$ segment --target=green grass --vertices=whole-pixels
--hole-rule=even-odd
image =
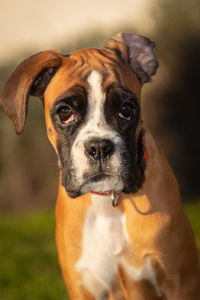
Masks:
[[[58,263],[54,234],[55,226],[54,214],[51,212],[43,212],[19,214],[0,215],[0,299],[9,300],[34,300],[38,299],[45,300],[64,300],[68,299],[66,291]]]
[[[0,214],[0,299],[9,300],[66,300],[68,299],[58,262],[54,236],[55,226],[55,222],[54,213],[49,211],[38,211],[40,212],[18,214],[14,213],[6,214]],[[185,208],[194,230],[199,251],[200,254],[200,202],[193,202],[195,203],[186,204]]]

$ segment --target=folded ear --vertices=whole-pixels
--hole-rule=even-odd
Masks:
[[[148,38],[130,33],[119,33],[114,37],[106,43],[105,47],[113,51],[124,60],[138,77],[142,84],[146,82],[150,81],[152,75],[155,73],[158,66],[158,61],[152,50],[155,46],[155,43]]]
[[[0,105],[11,119],[15,125],[16,131],[19,135],[22,133],[25,125],[28,108],[28,103],[29,95],[37,96],[42,97],[45,90],[49,82],[54,74],[61,65],[63,57],[59,51],[51,50],[47,50],[34,55],[25,60],[20,64],[17,67],[13,72],[7,82],[0,96]]]

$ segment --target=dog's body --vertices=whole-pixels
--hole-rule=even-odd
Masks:
[[[14,122],[18,134],[23,131],[27,110],[28,95],[32,94],[40,97],[44,103],[48,136],[58,155],[60,170],[60,181],[56,213],[56,236],[59,258],[67,288],[71,299],[145,299],[200,300],[200,282],[197,251],[190,225],[183,210],[176,180],[161,151],[148,131],[144,128],[141,120],[140,101],[141,87],[143,83],[149,81],[157,67],[157,61],[152,51],[153,43],[145,38],[130,34],[120,34],[114,39],[110,40],[103,49],[84,49],[65,56],[56,51],[48,51],[40,53],[23,62],[12,74],[1,96],[1,105]]]

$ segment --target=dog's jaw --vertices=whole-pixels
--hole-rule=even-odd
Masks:
[[[104,193],[110,191],[122,191],[124,187],[124,185],[122,181],[120,179],[109,176],[104,176],[104,178],[96,180],[90,180],[84,184],[82,188],[81,189],[81,194],[83,194],[87,193],[91,191],[102,193]]]

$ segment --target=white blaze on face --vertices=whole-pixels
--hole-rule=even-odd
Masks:
[[[103,77],[96,69],[89,74],[87,81],[89,85],[88,98],[88,108],[86,118],[86,122],[79,132],[74,142],[72,149],[72,163],[76,178],[78,184],[83,184],[82,179],[84,173],[90,171],[90,166],[87,158],[85,152],[84,144],[88,139],[95,138],[99,138],[111,140],[115,146],[115,152],[112,156],[110,160],[110,166],[115,167],[116,172],[120,170],[121,164],[120,154],[123,143],[122,139],[119,137],[118,133],[113,130],[106,121],[105,116],[104,109],[106,98],[106,93],[103,91],[102,86]],[[107,186],[106,189],[110,187],[113,189],[117,187],[122,190],[124,184],[114,181],[109,183],[107,179]],[[86,192],[90,190],[87,185],[82,192],[86,193]],[[103,188],[101,181],[101,192]]]
[[[106,129],[106,124],[104,114],[104,105],[106,96],[104,92],[102,90],[102,77],[100,73],[96,71],[92,71],[94,72],[91,72],[87,80],[90,86],[89,95],[89,115],[88,119],[89,121],[85,129],[86,130],[88,129],[94,131],[94,133],[101,134],[101,135],[105,134],[104,130]],[[103,128],[103,133],[102,131]]]

